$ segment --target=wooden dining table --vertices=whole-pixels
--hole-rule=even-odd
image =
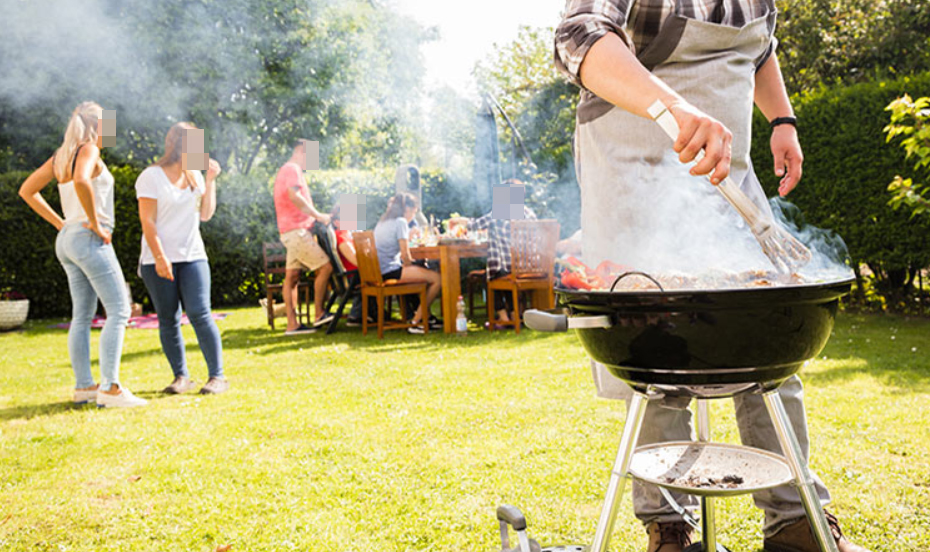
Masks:
[[[469,258],[487,257],[488,251],[488,243],[468,242],[466,243],[455,243],[410,247],[411,256],[416,260],[438,260],[440,264],[441,286],[441,297],[444,333],[448,334],[455,333],[455,319],[457,315],[457,301],[461,293],[461,280],[460,259]]]

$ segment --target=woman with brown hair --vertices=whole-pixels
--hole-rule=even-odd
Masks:
[[[435,299],[439,295],[441,282],[440,275],[433,271],[413,264],[413,259],[410,253],[408,243],[410,230],[409,224],[416,214],[418,209],[416,197],[409,193],[399,193],[390,199],[387,208],[374,229],[375,243],[381,271],[384,279],[392,279],[401,282],[426,282],[428,286],[426,294],[427,312]],[[411,333],[423,333],[419,310],[417,310],[411,322],[416,326],[407,329]],[[431,316],[430,327],[441,327],[441,323]]]
[[[186,363],[185,346],[181,331],[182,303],[196,334],[209,371],[209,379],[200,391],[201,395],[221,393],[228,389],[228,383],[223,374],[221,337],[212,316],[210,304],[210,269],[200,230],[200,223],[211,220],[216,208],[216,193],[215,180],[221,169],[216,160],[210,159],[205,180],[199,170],[191,170],[188,160],[195,152],[184,151],[184,145],[197,129],[192,124],[181,122],[171,127],[165,140],[165,153],[159,161],[142,172],[135,184],[143,233],[140,263],[141,275],[152,299],[158,318],[161,344],[174,374],[174,381],[163,391],[170,394],[184,393],[197,385],[190,378]]]
[[[99,155],[103,145],[102,108],[94,102],[82,102],[72,113],[62,144],[51,158],[29,176],[21,187],[19,194],[33,210],[57,229],[56,254],[67,275],[72,302],[72,317],[68,338],[69,354],[76,381],[73,399],[75,403],[95,402],[99,407],[126,407],[143,405],[148,402],[135,396],[119,383],[119,369],[126,323],[130,315],[130,305],[123,274],[111,243],[112,231],[115,221],[113,196],[114,179]],[[99,345],[100,384],[95,384],[90,365],[90,337],[91,323],[100,298],[107,314]],[[42,199],[41,190],[54,179],[58,181],[64,219]]]

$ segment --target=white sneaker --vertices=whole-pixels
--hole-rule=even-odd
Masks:
[[[93,389],[87,389],[83,390],[75,389],[73,393],[73,404],[85,404],[95,402],[97,397],[97,389],[95,388]]]
[[[103,392],[97,393],[96,403],[98,408],[106,408],[129,407],[143,406],[149,403],[147,400],[135,396],[126,388],[122,386],[120,394],[113,395]]]

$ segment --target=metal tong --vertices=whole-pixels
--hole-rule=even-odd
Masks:
[[[812,256],[810,250],[773,219],[765,215],[728,176],[715,187],[734,208],[746,222],[765,254],[780,273],[789,274],[809,263]],[[657,100],[646,110],[672,140],[677,140],[679,128],[676,120],[661,100]],[[694,161],[700,161],[704,154],[701,150]]]

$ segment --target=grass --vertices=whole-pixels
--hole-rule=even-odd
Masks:
[[[572,336],[473,332],[465,338],[388,333],[384,342],[355,330],[290,338],[268,331],[259,308],[235,309],[220,325],[231,392],[218,397],[166,397],[155,393],[171,379],[155,330],[128,330],[122,372],[123,383],[152,402],[147,407],[127,411],[70,406],[71,375],[64,331],[45,328],[50,321],[31,321],[25,331],[0,335],[0,551],[209,551],[230,544],[233,551],[404,551],[408,550],[487,551],[500,549],[493,509],[500,503],[518,504],[528,516],[531,534],[543,543],[590,543],[625,414],[621,403],[596,399],[584,351]],[[930,322],[883,316],[842,315],[827,350],[803,370],[815,470],[827,482],[846,533],[875,552],[929,550],[930,534]],[[761,550],[761,515],[746,496],[718,501],[720,540],[735,552]],[[645,550],[645,534],[633,515],[627,489],[610,549],[619,552]],[[731,401],[713,401],[715,438],[737,443]],[[195,378],[203,382],[206,370],[192,331],[186,327],[189,361]]]

